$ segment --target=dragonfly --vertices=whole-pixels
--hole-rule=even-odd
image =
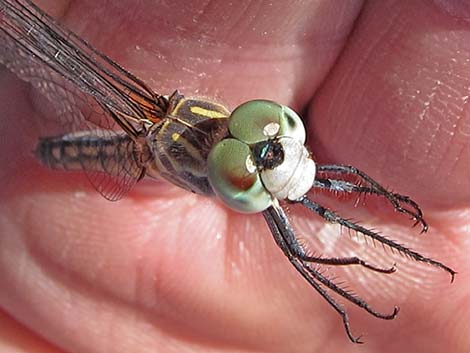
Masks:
[[[356,256],[346,257],[314,256],[300,239],[286,211],[288,205],[297,205],[331,223],[337,224],[414,260],[447,272],[453,281],[456,271],[442,263],[419,253],[353,221],[318,203],[310,195],[317,191],[355,195],[372,194],[387,201],[397,212],[410,218],[426,232],[428,227],[418,204],[408,196],[389,191],[364,172],[352,166],[316,164],[306,144],[306,131],[300,116],[287,106],[268,100],[255,100],[243,103],[231,112],[221,104],[205,99],[186,97],[176,90],[170,95],[159,95],[139,79],[77,35],[63,27],[30,0],[0,0],[0,63],[45,96],[55,110],[57,121],[69,130],[66,134],[39,138],[35,152],[37,159],[49,169],[83,171],[95,189],[108,200],[118,200],[131,190],[137,182],[145,177],[163,179],[190,192],[209,197],[218,197],[226,206],[240,213],[261,213],[276,243],[297,271],[332,307],[340,316],[347,336],[353,343],[362,343],[361,337],[353,335],[346,309],[335,297],[341,297],[379,319],[390,320],[397,316],[399,309],[396,305],[389,313],[379,312],[360,297],[345,289],[324,274],[319,268],[331,266],[359,266],[368,271],[389,276],[397,271],[395,265],[382,268]]]

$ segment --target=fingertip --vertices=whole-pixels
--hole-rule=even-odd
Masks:
[[[366,6],[350,42],[332,73],[314,101],[311,118],[314,150],[320,159],[355,165],[402,193],[410,195],[424,204],[438,208],[459,207],[470,203],[470,126],[469,84],[467,78],[470,67],[469,24],[460,22],[434,6],[393,1],[389,2],[370,3]]]

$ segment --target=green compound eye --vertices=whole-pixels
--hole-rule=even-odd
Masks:
[[[229,131],[233,137],[248,144],[252,144],[263,141],[278,136],[285,136],[293,138],[303,144],[305,143],[306,135],[305,129],[302,120],[293,110],[286,106],[267,100],[254,100],[245,103],[237,107],[230,116],[229,127]]]
[[[272,197],[268,191],[264,188],[257,170],[252,161],[250,147],[246,144],[233,138],[228,138],[221,141],[212,148],[208,158],[208,178],[216,194],[230,207],[240,212],[249,213],[257,213],[262,211],[271,205],[272,201]]]

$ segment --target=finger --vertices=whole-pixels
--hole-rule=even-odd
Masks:
[[[5,313],[0,311],[0,351],[7,353],[60,353],[58,349],[53,347],[42,339],[27,329]]]
[[[299,106],[307,101],[326,74],[346,41],[361,6],[362,1],[297,1],[293,2],[281,1],[272,2],[247,0],[230,3],[213,3],[180,0],[167,3],[144,3],[140,6],[124,2],[102,5],[92,3],[70,2],[65,11],[56,8],[52,11],[61,15],[62,22],[150,84],[158,92],[169,95],[176,87],[187,95],[194,94],[220,99],[231,108],[244,101],[259,97],[266,97]]]
[[[468,23],[450,15],[431,3],[423,2],[402,3],[394,1],[368,6],[361,18],[360,25],[315,103],[312,123],[315,136],[315,151],[339,162],[352,163],[368,171],[374,170],[374,176],[389,185],[399,186],[402,191],[415,197],[422,203],[443,209],[467,205],[470,199],[470,115],[468,94],[470,85],[467,74],[469,68]]]
[[[462,18],[464,11],[455,16],[430,2],[371,1],[362,12],[355,31],[337,64],[314,101],[310,118],[313,150],[321,160],[355,165],[394,190],[410,195],[419,202],[430,224],[429,238],[416,240],[411,232],[394,232],[393,237],[453,267],[459,272],[468,272],[467,254],[469,249],[462,236],[469,224],[468,209],[470,198],[469,140],[470,114],[468,102],[470,83],[468,79],[469,61],[469,22]],[[439,350],[441,345],[461,350],[461,344],[455,345],[453,337],[463,337],[463,325],[447,326],[458,314],[456,307],[467,307],[468,285],[458,282],[450,287],[443,284],[428,289],[420,284],[418,291],[404,285],[395,287],[405,300],[402,306],[400,330],[381,332],[382,338],[404,336],[412,326],[414,334],[407,342],[407,349],[416,346],[422,348],[422,341],[413,337],[440,337],[428,348]],[[412,266],[405,269],[408,280],[421,276],[423,272]],[[384,292],[379,287],[366,285],[366,290],[378,297]],[[385,351],[396,352],[404,342],[399,340]],[[429,304],[423,307],[423,296],[427,293],[434,293],[424,302]],[[383,350],[383,342],[377,342],[377,348]],[[463,2],[444,2],[457,5]],[[334,248],[341,252],[349,249]]]

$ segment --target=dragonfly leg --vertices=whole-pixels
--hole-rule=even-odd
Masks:
[[[396,272],[396,268],[394,264],[391,268],[383,268],[372,265],[361,259],[357,257],[335,257],[331,258],[310,256],[305,254],[301,255],[299,253],[299,258],[303,261],[313,263],[329,265],[336,266],[355,265],[359,265],[370,270],[381,273],[390,274]]]
[[[371,308],[367,302],[361,298],[356,296],[337,285],[332,281],[319,272],[319,270],[311,266],[310,262],[304,259],[309,257],[305,256],[305,251],[297,238],[283,209],[279,206],[274,205],[263,211],[263,215],[277,244],[284,253],[291,263],[302,276],[341,316],[345,330],[350,340],[355,343],[362,343],[359,337],[355,337],[352,333],[350,327],[348,314],[343,306],[333,299],[324,287],[329,289],[354,304],[362,308],[375,317],[388,320],[395,318],[399,311],[398,307],[394,307],[392,313],[388,314],[381,313]]]
[[[417,203],[407,196],[391,192],[386,189],[368,175],[354,167],[343,165],[317,165],[317,173],[327,173],[343,175],[353,175],[360,178],[360,186],[342,179],[322,178],[317,178],[314,187],[320,188],[332,191],[355,193],[366,193],[378,195],[386,198],[398,212],[408,215],[415,220],[414,226],[421,224],[422,228],[422,232],[427,232],[428,226],[423,217],[422,211]]]
[[[334,212],[326,208],[311,200],[306,195],[304,197],[294,202],[299,203],[308,209],[331,223],[335,223],[357,232],[382,244],[416,261],[425,263],[442,269],[451,275],[451,282],[453,282],[456,272],[447,266],[439,262],[424,256],[402,245],[360,225],[352,221],[343,218]]]

